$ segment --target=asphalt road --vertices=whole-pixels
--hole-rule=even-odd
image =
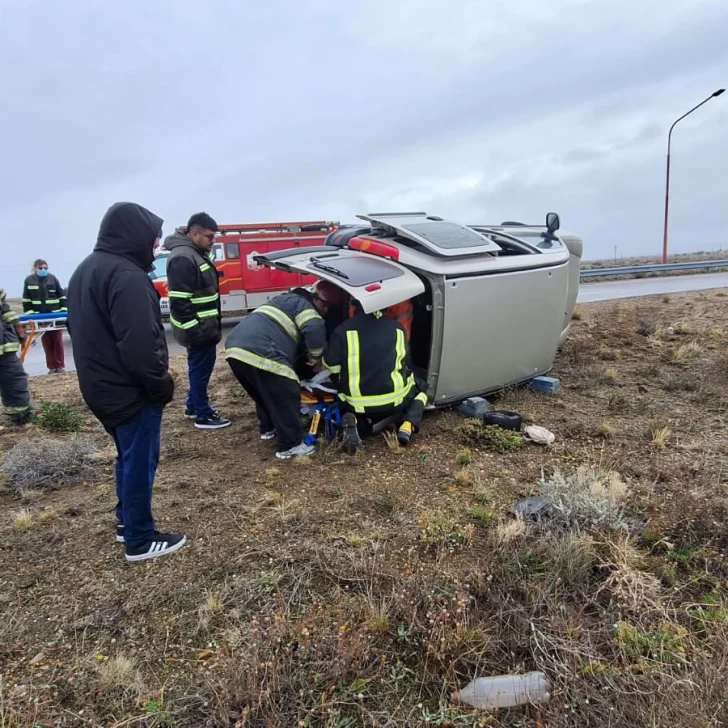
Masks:
[[[585,283],[581,284],[578,302],[583,303],[630,298],[649,295],[685,292],[728,287],[728,272],[685,276],[662,277],[616,281]],[[31,350],[26,358],[25,367],[29,375],[35,376],[47,373],[42,346],[38,342]],[[170,356],[183,354],[185,350],[175,342],[167,324],[166,328]],[[70,371],[74,369],[70,341],[66,335],[64,339],[66,354],[66,368]],[[228,328],[233,326],[241,319],[237,318],[223,319],[223,325]]]

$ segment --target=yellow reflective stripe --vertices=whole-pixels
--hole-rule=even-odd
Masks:
[[[0,345],[0,354],[18,352],[20,349],[20,344],[17,342],[9,342],[3,345]]]
[[[283,311],[273,306],[267,305],[263,305],[255,309],[254,313],[261,313],[276,321],[295,341],[299,341],[299,336],[298,331],[293,321]]]
[[[254,367],[292,380],[299,381],[298,377],[292,368],[286,365],[276,361],[262,357],[247,350],[237,347],[232,347],[225,350],[224,355],[226,359],[234,359],[250,365]]]
[[[196,326],[200,323],[197,319],[184,323],[180,322],[171,316],[170,317],[170,321],[172,325],[184,330],[190,329]]]
[[[45,303],[48,304],[60,304],[60,299],[46,299]]]
[[[31,301],[31,299],[27,298],[23,298],[22,301],[24,303],[30,303]]]
[[[191,299],[194,293],[188,292],[168,290],[168,298],[187,299]]]
[[[415,401],[419,401],[420,402],[425,406],[427,406],[428,402],[428,398],[427,393],[423,392],[422,392],[415,397]]]
[[[404,380],[402,373],[403,364],[406,356],[406,344],[404,331],[397,328],[396,333],[395,360],[395,367],[392,372],[391,377],[393,384],[393,391],[398,391],[404,387]]]
[[[219,293],[214,293],[216,294],[208,296],[193,298],[190,299],[193,304],[202,304],[214,302],[219,299]]]
[[[201,272],[205,272],[211,269],[211,265],[208,264],[208,263],[204,263],[198,267]]]
[[[313,358],[317,358],[321,357],[325,349],[321,348],[316,348],[318,349],[311,349],[310,348],[309,353]]]
[[[28,285],[27,288],[29,290],[39,290],[41,286],[37,285]]]
[[[33,300],[30,302],[34,305],[42,305],[42,301],[38,300]]]
[[[208,318],[215,317],[219,315],[218,309],[213,309],[211,310],[204,310],[196,312],[199,318]]]
[[[361,396],[360,383],[360,359],[359,336],[357,331],[347,331],[347,348],[348,354],[347,358],[348,378],[348,383],[349,389],[353,398],[357,398]]]
[[[24,413],[30,410],[30,405],[25,406],[9,407],[5,407],[4,410],[5,414],[9,415],[16,414]]]
[[[301,328],[307,323],[312,320],[317,319],[321,319],[321,316],[317,312],[312,309],[307,309],[301,313],[296,316],[295,321],[296,326]]]
[[[335,374],[339,374],[341,371],[342,367],[339,365],[333,366],[326,363],[325,359],[323,359],[322,362],[323,366],[327,369],[332,373]]]
[[[408,384],[403,389],[382,395],[356,396],[339,393],[339,396],[354,407],[356,411],[360,412],[367,408],[390,406],[399,406],[415,385],[414,378],[410,377]]]
[[[19,320],[19,316],[16,312],[12,311],[8,311],[2,314],[3,320],[7,323],[13,323]]]

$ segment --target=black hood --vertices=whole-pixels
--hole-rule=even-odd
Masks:
[[[145,208],[135,203],[119,202],[111,206],[102,219],[96,244],[93,250],[111,253],[122,256],[139,266],[145,271],[151,269],[154,259],[153,245],[156,238],[161,237],[163,220]]]

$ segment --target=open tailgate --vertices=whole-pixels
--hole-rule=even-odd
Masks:
[[[396,262],[359,251],[339,250],[328,246],[307,249],[303,251],[299,248],[262,254],[254,258],[258,264],[289,272],[293,271],[327,280],[345,291],[353,298],[359,301],[365,313],[372,313],[415,297],[425,291],[425,285],[415,274]]]

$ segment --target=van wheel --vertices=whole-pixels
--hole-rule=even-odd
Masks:
[[[523,419],[521,415],[515,412],[503,410],[494,410],[485,413],[483,420],[486,425],[494,425],[506,430],[520,431],[522,425]]]

